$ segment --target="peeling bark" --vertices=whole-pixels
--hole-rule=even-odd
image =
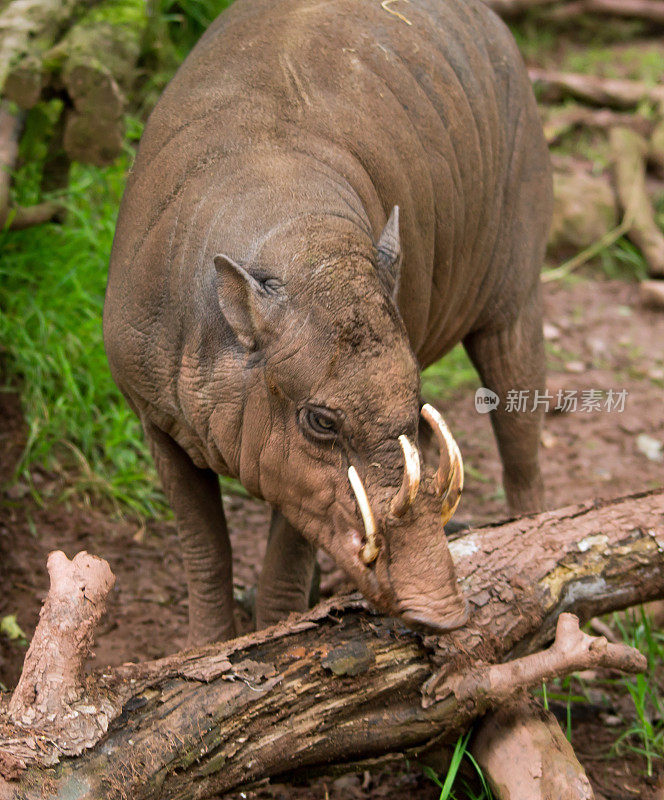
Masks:
[[[572,618],[561,618],[557,643],[542,653],[537,652],[550,641],[560,612],[572,610],[586,620],[598,614],[664,596],[664,492],[657,492],[597,505],[577,506],[472,531],[450,543],[464,592],[474,610],[467,627],[442,636],[423,639],[391,620],[371,615],[358,597],[332,599],[302,616],[250,636],[140,665],[127,665],[90,676],[85,685],[85,702],[114,720],[98,745],[49,769],[33,763],[45,754],[58,755],[57,745],[46,735],[0,726],[0,751],[32,763],[19,781],[4,785],[11,798],[40,798],[45,787],[64,796],[75,790],[76,798],[203,798],[270,776],[328,764],[342,765],[401,751],[414,758],[425,747],[446,745],[492,706],[505,702],[536,681],[595,663],[638,669],[644,666],[630,650],[579,633]]]
[[[98,739],[106,729],[100,722],[99,709],[87,710],[88,698],[84,698],[83,669],[89,653],[96,627],[105,609],[106,597],[116,581],[106,561],[82,551],[70,562],[61,550],[50,554],[47,564],[50,578],[50,590],[40,614],[39,622],[25,659],[22,674],[8,706],[9,720],[18,726],[36,728],[57,742],[60,752],[75,754]]]

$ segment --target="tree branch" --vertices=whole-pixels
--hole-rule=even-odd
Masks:
[[[0,726],[0,752],[32,763],[19,782],[5,784],[12,797],[39,798],[44,787],[66,794],[75,787],[77,798],[204,798],[264,778],[307,767],[354,762],[404,750],[414,756],[424,747],[451,742],[494,703],[502,703],[542,676],[565,674],[589,663],[609,663],[617,667],[639,667],[638,658],[582,633],[563,617],[556,645],[542,653],[536,653],[551,640],[560,612],[572,610],[584,619],[664,595],[664,493],[658,492],[597,505],[576,506],[473,531],[450,543],[460,579],[473,612],[468,626],[443,636],[423,639],[392,620],[370,614],[358,597],[332,599],[302,616],[250,636],[140,665],[128,665],[88,677],[84,695],[87,706],[113,721],[100,743],[77,758],[62,758],[58,743],[44,733]],[[57,770],[35,764],[45,757],[61,756]]]

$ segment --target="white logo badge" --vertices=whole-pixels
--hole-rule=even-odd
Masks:
[[[475,395],[475,407],[477,412],[481,414],[485,414],[497,408],[499,404],[499,396],[489,388],[482,387],[477,389]]]

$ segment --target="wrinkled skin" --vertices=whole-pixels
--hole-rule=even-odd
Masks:
[[[216,474],[231,475],[275,509],[257,599],[257,623],[264,626],[306,606],[317,547],[325,549],[377,607],[417,627],[440,631],[462,625],[467,616],[445,540],[433,468],[425,467],[414,504],[398,519],[389,510],[405,471],[399,436],[421,441],[419,371],[462,340],[486,385],[504,398],[507,390],[544,388],[539,273],[551,207],[549,165],[534,101],[515,46],[502,24],[479,2],[424,0],[407,5],[410,27],[376,3],[238,0],[209,30],[170,84],[148,123],[122,205],[114,243],[104,315],[105,343],[114,378],[142,421],[161,478],[178,523],[190,596],[190,640],[200,643],[234,635],[231,554]],[[538,459],[539,412],[509,413],[492,413],[510,509],[517,514],[539,510],[543,504]],[[369,564],[361,559],[365,530],[347,474],[352,464],[362,479],[377,525],[378,556]]]

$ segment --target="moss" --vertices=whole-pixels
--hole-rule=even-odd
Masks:
[[[95,7],[76,24],[59,43],[44,55],[43,62],[46,71],[54,73],[72,69],[80,63],[103,70],[107,69],[125,88],[133,76],[133,67],[140,53],[143,33],[147,25],[147,17],[143,3],[132,0],[115,0]]]
[[[86,24],[94,25],[101,22],[105,22],[114,25],[126,25],[141,28],[145,26],[147,20],[145,0],[104,0],[106,1],[94,7],[86,14],[85,19]]]
[[[639,80],[644,81],[654,86],[660,81],[664,66],[664,60],[662,55],[661,42],[646,42],[627,46],[619,44],[607,47],[575,49],[564,58],[560,68],[566,71],[585,73],[591,73],[600,77]]]

